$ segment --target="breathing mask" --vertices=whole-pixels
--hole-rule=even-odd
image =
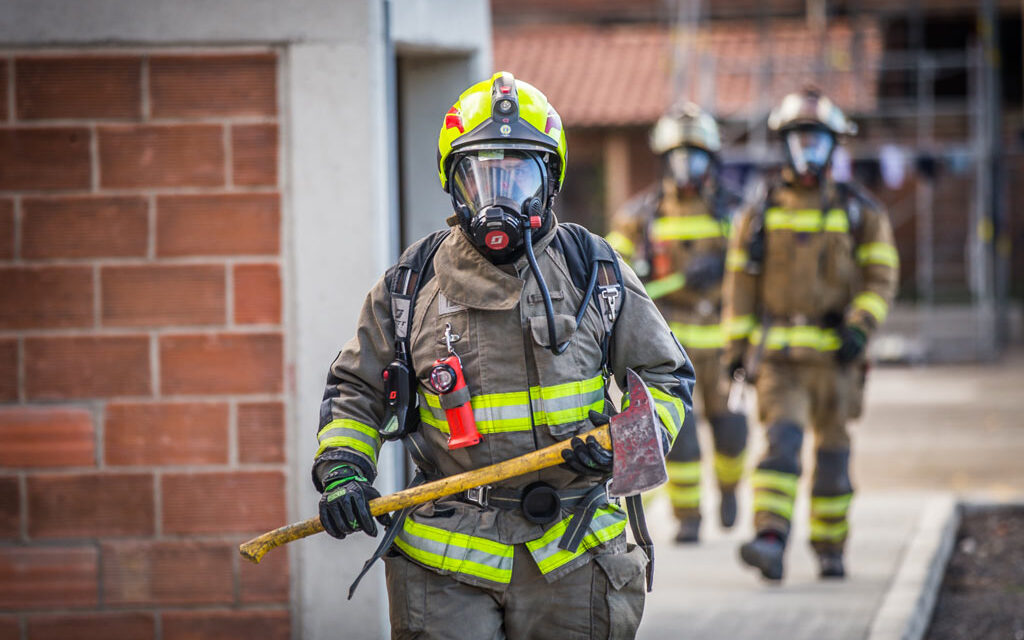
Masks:
[[[836,138],[832,133],[823,127],[809,126],[791,128],[781,133],[790,168],[794,171],[798,179],[805,182],[811,181],[816,182],[820,181],[829,164],[836,145]]]
[[[674,181],[678,189],[692,193],[697,193],[702,189],[712,170],[713,164],[712,156],[706,149],[690,146],[684,146],[670,150],[665,155],[666,169]]]

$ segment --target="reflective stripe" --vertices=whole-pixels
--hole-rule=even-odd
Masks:
[[[895,247],[888,243],[877,242],[873,243],[866,243],[858,247],[856,257],[859,264],[864,265],[868,265],[873,264],[897,268],[899,264],[899,258],[898,253]]]
[[[824,232],[847,233],[849,229],[848,217],[843,209],[833,209],[829,210],[823,222],[821,209],[805,209],[789,210],[775,207],[768,209],[765,214],[765,229],[770,230],[785,230],[797,232]]]
[[[774,513],[788,520],[792,517],[794,498],[764,491],[757,491],[754,495],[754,511],[766,511]]]
[[[685,418],[685,408],[681,399],[652,386],[649,390],[656,405],[656,411],[673,440],[678,433]]]
[[[694,216],[672,216],[656,218],[652,226],[652,237],[655,241],[678,240],[690,240],[708,238],[728,237],[727,227],[717,220],[708,215],[696,215]]]
[[[755,491],[761,489],[771,489],[792,496],[796,495],[798,480],[798,475],[765,469],[756,469],[751,477],[751,484]]]
[[[590,410],[602,411],[604,399],[604,380],[600,374],[590,379],[582,381],[565,383],[546,387],[531,387],[530,393],[534,407],[534,421],[538,424],[556,425],[586,420]]]
[[[377,430],[367,425],[351,419],[334,419],[318,431],[317,438],[320,444],[314,457],[321,455],[328,447],[349,447],[369,457],[375,464],[377,453],[381,446],[380,436]]]
[[[701,470],[700,461],[688,462],[681,462],[667,461],[666,465],[669,481],[678,484],[696,484],[700,482]]]
[[[565,565],[590,549],[615,538],[624,531],[626,524],[626,517],[616,505],[609,505],[598,510],[589,527],[589,532],[583,539],[578,549],[574,551],[560,549],[558,545],[572,517],[567,517],[547,530],[540,538],[526,543],[527,548],[531,553],[542,574],[547,574]]]
[[[810,520],[810,538],[812,542],[839,542],[845,539],[848,533],[848,521],[844,521],[836,523],[829,523],[814,519]]]
[[[685,276],[681,273],[677,273],[644,284],[648,296],[652,299],[656,299],[685,288]]]
[[[621,254],[625,257],[631,257],[635,252],[635,245],[626,235],[616,230],[613,230],[605,236],[605,239],[613,249]]]
[[[670,328],[685,348],[692,349],[708,349],[723,348],[725,344],[725,334],[720,324],[703,325],[697,325],[672,322]]]
[[[756,326],[756,320],[754,315],[750,314],[729,319],[727,328],[728,338],[733,340],[747,338]]]
[[[726,270],[735,272],[742,271],[746,268],[749,261],[748,253],[744,249],[732,248],[727,251],[726,258]]]
[[[883,322],[887,315],[888,309],[888,303],[879,295],[870,291],[866,291],[857,295],[853,300],[851,306],[855,309],[861,309],[872,315],[879,323]]]
[[[700,504],[700,494],[701,490],[700,486],[686,487],[675,486],[670,484],[668,490],[670,501],[673,507],[682,508],[698,508]]]
[[[812,517],[846,517],[852,497],[852,493],[838,496],[828,497],[812,496],[811,503],[811,511]]]
[[[314,457],[319,457],[323,452],[329,448],[335,448],[344,447],[352,449],[369,457],[373,464],[376,464],[377,448],[374,447],[359,439],[350,437],[332,437],[321,441],[320,445],[315,453]]]
[[[810,325],[798,325],[790,327],[780,326],[773,326],[769,329],[765,348],[769,350],[782,350],[789,347],[800,348],[808,348],[820,351],[833,351],[839,348],[841,341],[837,332],[833,329],[827,329]],[[760,344],[763,337],[762,329],[758,327],[751,332],[750,342],[755,345]]]
[[[736,456],[729,456],[716,452],[714,456],[714,466],[717,478],[720,484],[727,485],[733,485],[739,482],[743,474],[745,465],[745,451]]]
[[[470,575],[503,584],[510,583],[513,558],[513,546],[482,538],[454,532],[416,522],[410,517],[406,518],[395,542],[409,557],[425,565],[443,570]]]

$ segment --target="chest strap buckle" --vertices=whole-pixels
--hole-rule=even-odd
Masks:
[[[488,498],[491,489],[491,485],[483,485],[483,486],[467,489],[464,493],[464,499],[467,501],[484,508],[489,507]]]

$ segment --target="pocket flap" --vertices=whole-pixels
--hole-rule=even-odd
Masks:
[[[619,590],[639,576],[645,569],[648,561],[645,553],[639,547],[635,547],[624,553],[614,553],[598,555],[594,559],[608,577],[609,582],[615,590]]]
[[[576,331],[575,317],[570,315],[560,314],[554,314],[555,326],[555,332],[556,338],[559,344],[571,339]],[[548,327],[546,315],[530,317],[530,328],[534,341],[539,345],[546,348],[550,346]]]

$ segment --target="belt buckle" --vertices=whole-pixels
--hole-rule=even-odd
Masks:
[[[478,487],[470,488],[465,491],[465,496],[466,500],[481,507],[488,507],[488,498],[491,485],[484,485]]]

